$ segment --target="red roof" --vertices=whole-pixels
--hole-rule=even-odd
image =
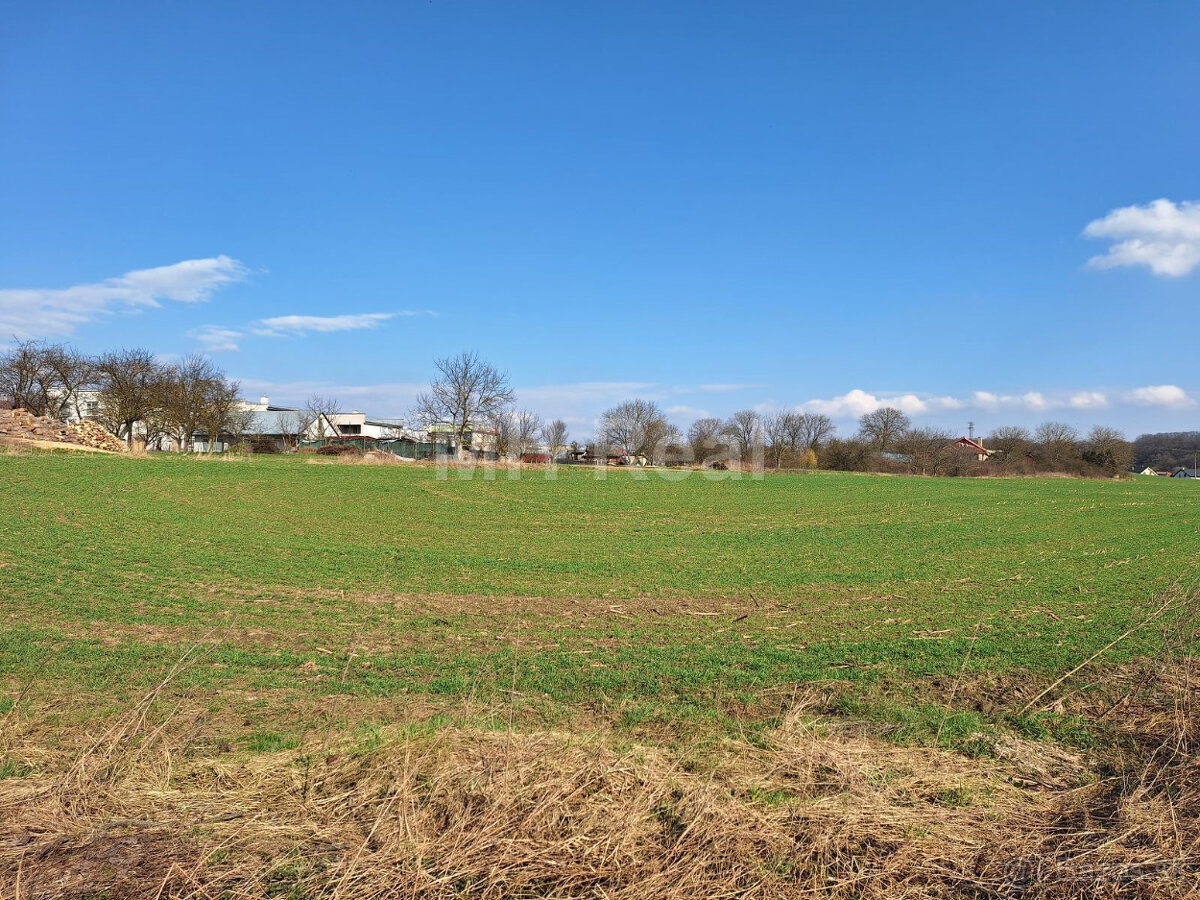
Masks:
[[[971,449],[978,453],[990,455],[991,451],[986,448],[980,443],[967,436],[963,436],[954,441],[954,444],[961,447]]]

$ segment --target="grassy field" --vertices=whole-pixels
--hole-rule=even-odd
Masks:
[[[679,481],[617,469],[598,481],[590,471],[567,468],[548,481],[539,470],[440,480],[431,468],[313,464],[292,457],[221,461],[158,457],[141,460],[50,455],[0,457],[0,507],[6,512],[0,574],[4,595],[0,677],[8,695],[50,696],[88,715],[122,705],[165,673],[188,647],[201,642],[207,650],[180,680],[201,690],[252,693],[264,719],[294,728],[289,706],[335,694],[362,697],[375,715],[416,697],[448,710],[456,697],[537,706],[539,715],[597,714],[624,723],[721,716],[806,682],[884,682],[896,690],[961,672],[1039,674],[1066,670],[1118,636],[1149,611],[1168,584],[1195,577],[1200,531],[1195,484],[1170,480],[937,480],[822,473],[714,480],[694,475]],[[1119,645],[1110,658],[1120,659],[1152,650],[1155,632],[1148,630]]]
[[[194,459],[25,454],[0,456],[4,540],[0,549],[0,720],[23,721],[23,738],[0,745],[0,780],[32,776],[64,764],[54,755],[101,734],[184,661],[154,700],[173,716],[191,716],[183,756],[232,764],[264,754],[307,754],[343,739],[368,748],[397,726],[412,734],[465,728],[533,734],[608,734],[617,747],[667,748],[684,759],[733,739],[767,747],[801,705],[826,722],[866,722],[892,746],[922,746],[965,757],[988,756],[1010,736],[1079,752],[1113,740],[1110,724],[1066,706],[1023,710],[1025,700],[1117,639],[1084,674],[1136,665],[1159,654],[1171,612],[1126,636],[1168,597],[1196,588],[1200,485],[1176,480],[930,479],[823,473],[714,478],[566,468],[549,480],[540,468],[441,478],[432,467],[354,465],[299,458]],[[784,788],[759,787],[759,807],[791,796]]]

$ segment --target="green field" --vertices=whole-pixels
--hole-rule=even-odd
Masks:
[[[659,900],[664,897],[986,898],[1179,897],[1200,892],[1200,802],[1192,763],[1200,749],[1197,584],[1200,485],[1172,479],[926,479],[814,472],[737,478],[588,469],[456,472],[298,457],[148,458],[21,453],[0,456],[0,591],[0,900],[268,898]]]
[[[1168,586],[1197,579],[1200,485],[1173,480],[925,479],[822,473],[717,479],[613,470],[562,469],[549,481],[541,469],[440,478],[432,468],[327,464],[296,458],[211,459],[0,455],[0,498],[6,537],[0,548],[0,691],[10,705],[18,695],[64,728],[114,714],[162,678],[189,648],[198,648],[173,688],[211,705],[213,743],[237,749],[304,743],[315,729],[496,715],[544,724],[596,723],[642,732],[688,724],[682,733],[754,729],[774,716],[806,684],[832,691],[831,708],[888,724],[902,740],[955,739],[1001,720],[976,698],[961,695],[959,728],[945,728],[946,684],[965,675],[1001,692],[1008,679],[1043,683],[1093,654],[1148,614]],[[1104,655],[1105,664],[1153,653],[1159,633],[1148,627]]]

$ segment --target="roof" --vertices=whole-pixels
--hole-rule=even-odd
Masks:
[[[1175,472],[1173,477],[1186,477],[1195,478],[1200,477],[1200,470],[1193,468],[1192,469],[1184,468]]]
[[[283,435],[279,421],[281,413],[295,413],[297,410],[279,409],[272,409],[267,411],[243,411],[246,416],[246,423],[245,434],[252,435]],[[293,417],[293,421],[288,424],[290,429],[298,427],[304,422],[298,417]],[[196,435],[207,435],[206,429],[202,427],[196,431]]]
[[[978,453],[990,455],[993,451],[987,449],[979,442],[967,436],[962,436],[953,442],[954,445],[971,449]]]

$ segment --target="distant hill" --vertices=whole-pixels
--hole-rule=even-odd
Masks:
[[[1142,434],[1133,443],[1135,458],[1135,468],[1140,469],[1149,466],[1156,469],[1173,469],[1181,467],[1192,468],[1195,464],[1196,454],[1200,453],[1200,431]]]

